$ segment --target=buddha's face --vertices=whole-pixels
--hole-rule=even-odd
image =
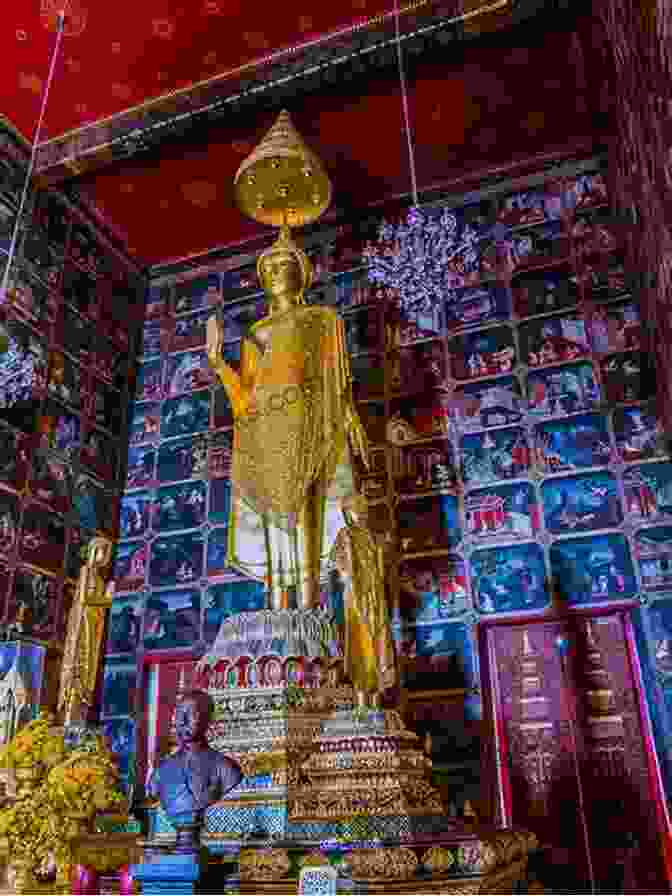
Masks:
[[[101,538],[97,538],[92,541],[90,549],[90,557],[93,564],[98,567],[105,567],[109,565],[111,559],[112,547],[111,542]]]
[[[263,287],[270,296],[273,310],[278,311],[285,310],[295,304],[299,297],[303,288],[303,272],[296,256],[287,252],[276,252],[267,256],[260,268]]]

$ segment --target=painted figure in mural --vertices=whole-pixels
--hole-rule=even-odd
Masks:
[[[385,586],[385,561],[383,547],[377,543],[367,525],[368,501],[362,494],[354,494],[344,499],[342,505],[347,524],[337,535],[332,551],[332,557],[339,572],[346,581],[346,591],[344,596],[346,633],[344,671],[356,690],[359,704],[364,706],[368,702],[377,703],[378,695],[395,684],[397,679],[394,649]]]
[[[111,565],[113,542],[105,537],[94,537],[86,548],[86,561],[81,571],[68,621],[61,673],[58,701],[58,711],[62,713],[65,726],[74,725],[85,721],[87,709],[93,702],[106,614],[112,602],[114,582],[107,583],[106,575]]]
[[[212,701],[205,691],[191,691],[178,698],[175,708],[174,725],[177,748],[151,774],[148,785],[148,796],[158,798],[170,820],[177,824],[200,824],[205,811],[210,804],[221,798],[241,781],[242,773],[237,763],[207,746],[206,733],[212,714]]]
[[[239,373],[222,358],[224,335],[223,326],[215,316],[208,321],[208,359],[228,394],[235,420],[232,472],[233,497],[230,526],[229,557],[231,564],[270,585],[272,609],[281,609],[288,589],[295,589],[303,608],[319,606],[320,579],[325,572],[331,539],[342,522],[337,500],[352,492],[351,449],[368,464],[367,440],[352,399],[350,365],[345,346],[343,324],[335,309],[305,306],[303,297],[312,280],[312,267],[305,253],[294,244],[285,228],[277,242],[258,259],[257,273],[270,302],[270,314],[252,326],[242,348]]]

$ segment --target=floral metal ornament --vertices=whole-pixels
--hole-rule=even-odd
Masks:
[[[402,310],[408,312],[426,310],[438,305],[445,299],[447,290],[464,286],[465,276],[478,273],[480,266],[479,242],[491,235],[490,229],[469,224],[460,227],[458,215],[450,209],[426,210],[412,206],[405,220],[396,225],[383,221],[380,227],[377,244],[369,243],[362,253],[367,260],[369,280],[395,290]]]

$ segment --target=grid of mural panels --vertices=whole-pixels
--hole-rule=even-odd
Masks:
[[[131,346],[133,318],[139,330],[144,280],[66,198],[52,191],[29,197],[25,221],[9,280],[8,300],[2,309],[2,322],[9,334],[9,351],[0,357],[0,618],[3,623],[14,621],[20,604],[26,606],[25,627],[30,636],[55,646],[63,643],[69,605],[81,563],[80,548],[96,533],[114,535],[124,471],[125,435],[124,423],[135,345]],[[23,181],[22,155],[8,135],[0,134],[0,275],[6,264]]]
[[[458,219],[470,221],[483,235],[476,258],[454,262],[453,284],[441,306],[396,318],[379,291],[382,335],[370,322],[355,327],[355,370],[361,370],[367,404],[363,414],[381,452],[363,486],[373,500],[378,499],[397,535],[400,555],[395,622],[408,688],[478,688],[474,622],[489,616],[518,616],[655,595],[670,587],[668,494],[671,469],[650,403],[655,387],[640,350],[641,325],[636,297],[624,265],[625,228],[609,206],[604,174],[591,166],[456,209]],[[386,358],[384,383],[365,377],[382,351]]]
[[[317,275],[307,301],[335,304],[344,316],[359,411],[372,443],[372,469],[361,472],[361,485],[370,500],[374,528],[394,530],[400,552],[391,597],[404,686],[413,689],[466,689],[468,712],[480,715],[476,622],[487,615],[545,614],[550,608],[597,605],[672,590],[671,472],[651,406],[653,383],[642,362],[638,305],[624,265],[624,228],[609,207],[604,175],[594,163],[545,181],[541,178],[458,209],[459,216],[487,233],[475,260],[457,259],[443,304],[408,317],[397,312],[393,293],[369,283],[362,262],[362,228],[331,235],[310,249]],[[264,606],[261,585],[241,579],[225,566],[233,418],[222,388],[213,381],[205,353],[205,324],[218,307],[225,327],[225,357],[236,365],[245,329],[266,312],[253,264],[226,270],[222,266],[155,284],[149,293],[136,397],[130,413],[127,489],[123,499],[103,709],[110,731],[131,742],[136,650],[204,650],[227,615]]]

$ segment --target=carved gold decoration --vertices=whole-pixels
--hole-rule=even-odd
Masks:
[[[256,850],[246,849],[241,851],[239,862],[241,880],[273,880],[282,878],[289,872],[291,864],[286,850],[273,848]]]
[[[112,587],[107,585],[104,577],[111,563],[113,542],[105,537],[94,537],[87,546],[87,558],[80,574],[73,604],[68,619],[68,627],[62,662],[58,702],[58,710],[63,713],[65,724],[69,725],[85,719],[87,709],[93,701],[99,663],[106,613],[112,602]]]
[[[451,850],[443,847],[436,846],[429,849],[422,855],[421,862],[424,867],[433,874],[441,875],[447,873],[455,863],[455,858]]]
[[[282,111],[274,124],[253,152],[241,164],[234,178],[236,203],[244,213],[258,222],[278,227],[285,225],[293,227],[302,227],[317,220],[329,206],[332,193],[331,182],[320,160],[307,146],[296,130],[287,111]]]
[[[357,850],[347,853],[346,861],[350,869],[353,880],[374,880],[378,879],[403,880],[411,878],[415,873],[418,863],[418,859],[413,851],[404,847],[396,848],[382,848]]]
[[[331,821],[353,816],[442,815],[444,810],[440,795],[430,782],[431,762],[424,753],[417,735],[405,729],[398,713],[384,711],[385,727],[373,734],[360,733],[350,721],[342,736],[328,732],[318,737],[307,760],[302,765],[301,774],[305,783],[290,795],[288,802],[288,817],[293,821]]]

